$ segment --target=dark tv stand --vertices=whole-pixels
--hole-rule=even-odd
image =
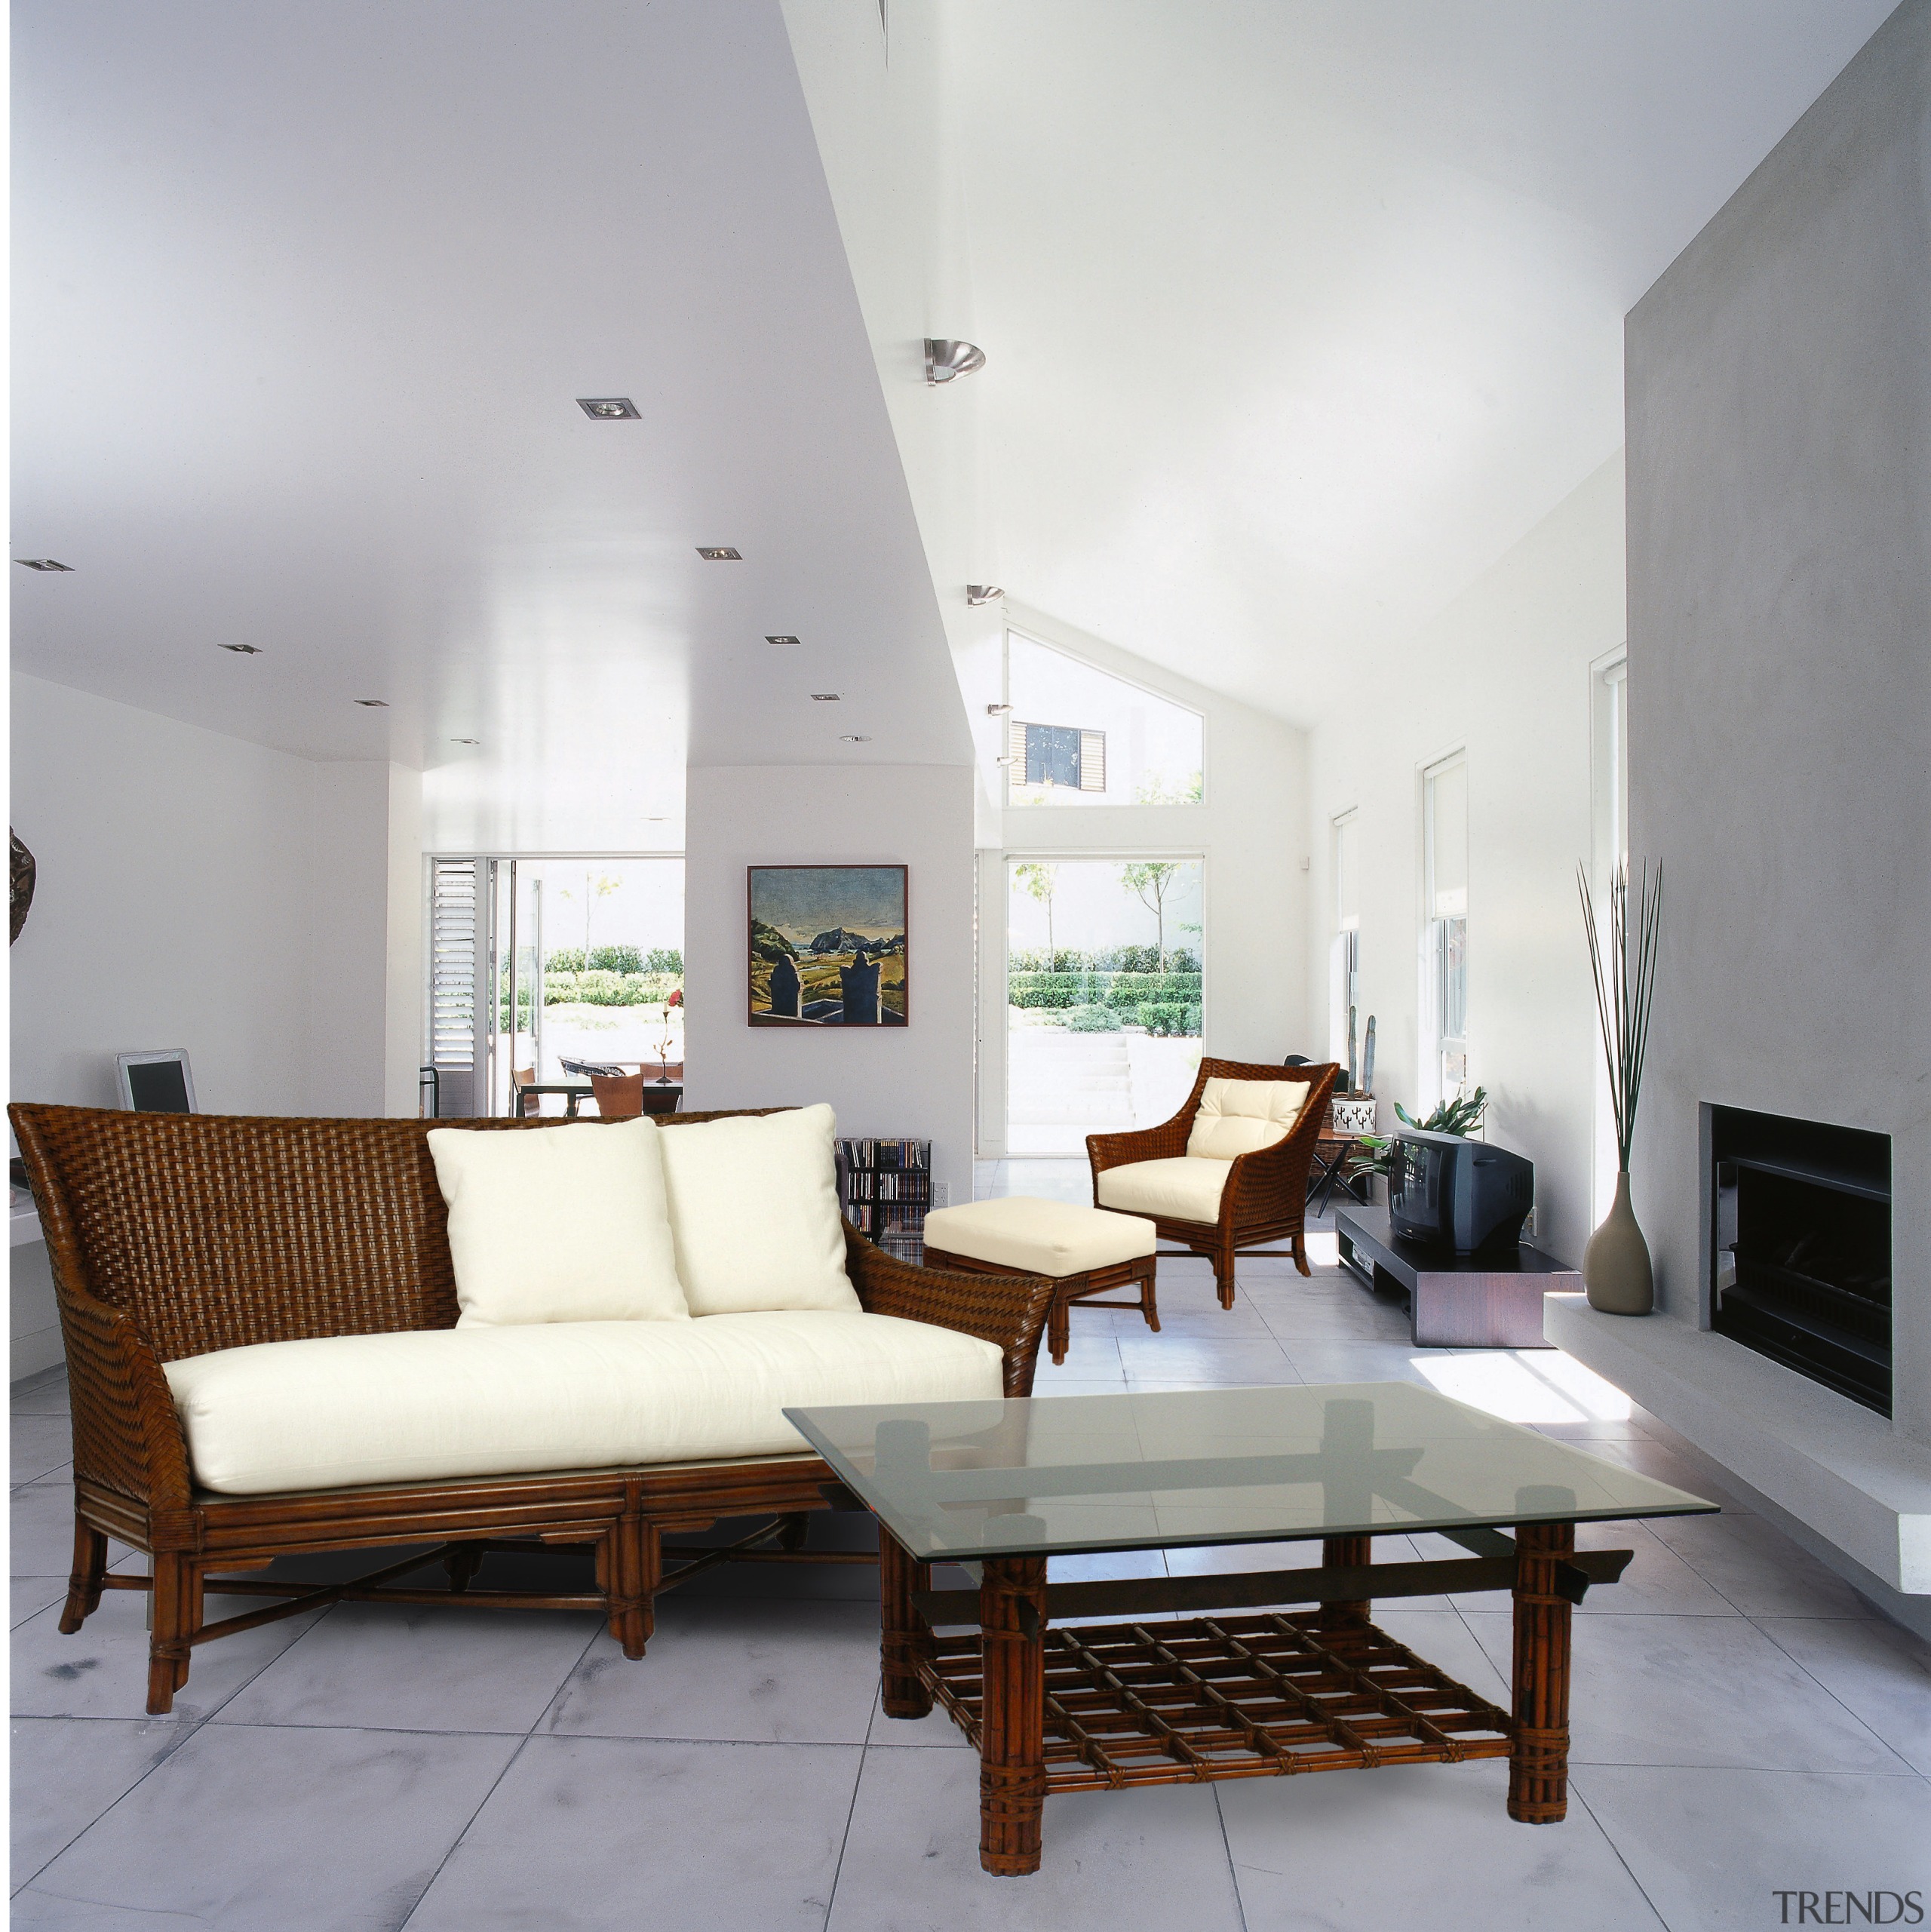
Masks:
[[[1334,1214],[1341,1265],[1371,1289],[1406,1292],[1414,1341],[1417,1346],[1523,1349],[1552,1347],[1543,1335],[1543,1295],[1583,1291],[1580,1274],[1526,1245],[1463,1257],[1393,1236],[1386,1209],[1348,1206]]]

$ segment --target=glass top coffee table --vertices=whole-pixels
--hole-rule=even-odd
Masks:
[[[1043,1801],[1048,1792],[1506,1756],[1510,1817],[1536,1824],[1565,1816],[1570,1611],[1592,1584],[1615,1582],[1632,1553],[1574,1550],[1576,1523],[1713,1512],[1707,1500],[1409,1383],[1376,1383],[786,1410],[787,1415],[880,1523],[883,1694],[889,1717],[920,1718],[940,1703],[980,1751],[982,1865],[999,1875],[1039,1869]],[[1416,1656],[1371,1623],[1371,1599],[1507,1590],[1514,1599],[1513,1711],[1506,1712]],[[1319,1539],[1319,1567],[1091,1583],[1048,1583],[1053,1555]],[[1469,1552],[1464,1558],[1374,1565],[1374,1535],[1433,1531]],[[976,1566],[978,1590],[934,1590],[934,1562]]]

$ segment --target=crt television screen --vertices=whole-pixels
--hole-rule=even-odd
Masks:
[[[132,1064],[126,1069],[134,1111],[160,1111],[185,1113],[191,1112],[183,1064],[180,1061],[169,1060]]]

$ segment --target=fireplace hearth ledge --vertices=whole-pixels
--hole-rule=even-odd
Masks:
[[[1599,1313],[1578,1295],[1549,1295],[1544,1301],[1546,1338],[1626,1393],[1667,1426],[1832,1547],[1904,1596],[1931,1597],[1931,1449],[1900,1439],[1886,1419],[1724,1336],[1660,1315],[1639,1319]]]

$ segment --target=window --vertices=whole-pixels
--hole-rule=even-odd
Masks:
[[[1422,1070],[1444,1099],[1460,1090],[1467,1079],[1468,793],[1466,760],[1458,754],[1430,768],[1424,773],[1423,846],[1423,894],[1435,1067]]]
[[[1199,714],[1015,631],[1006,637],[1006,693],[1008,722],[1003,749],[1006,803],[1019,806],[1198,803],[1203,797],[1203,722]]]
[[[1025,786],[1064,786],[1082,791],[1104,793],[1106,789],[1106,738],[1104,732],[1013,720],[1011,728],[1015,776],[1023,769]]]
[[[1333,821],[1333,868],[1335,890],[1335,935],[1331,944],[1328,1058],[1346,1065],[1349,1011],[1359,1004],[1359,835],[1357,812],[1350,811]]]

